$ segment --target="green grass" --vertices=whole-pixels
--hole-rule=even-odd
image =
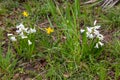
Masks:
[[[100,2],[94,3],[96,4],[81,5],[81,2],[78,0],[70,1],[64,0],[58,1],[60,0],[37,0],[22,2],[18,0],[9,0],[5,1],[0,1],[0,19],[2,23],[0,29],[0,80],[19,80],[23,78],[29,78],[35,80],[45,80],[43,79],[50,80],[120,80],[120,66],[119,62],[120,50],[120,30],[119,23],[120,19],[119,14],[120,8],[119,4],[115,7],[106,11],[102,11],[101,6],[95,7]],[[7,37],[7,33],[12,33],[16,36],[16,25],[20,25],[18,24],[23,23],[26,27],[33,28],[35,27],[37,31],[32,37],[30,34],[29,38],[33,43],[34,46],[28,46],[27,40],[19,39],[15,43],[11,41],[9,37]],[[94,20],[98,20],[97,25],[101,25],[100,33],[104,35],[104,46],[98,49],[95,49],[94,46],[97,40],[95,39],[91,40],[87,38],[85,33],[81,34],[79,30],[84,29],[89,26],[93,26]],[[51,27],[55,31],[47,35],[46,28]],[[28,17],[24,17],[22,14],[23,11],[27,11],[29,15]]]

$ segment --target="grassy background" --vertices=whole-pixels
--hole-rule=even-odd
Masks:
[[[120,5],[119,4],[116,6],[108,10],[102,10],[100,6],[98,6],[98,2],[94,4],[82,5],[82,1],[77,0],[71,1],[73,0],[67,1],[69,0],[33,0],[29,1],[13,0],[1,0],[0,3],[0,58],[0,79],[3,80],[22,80],[58,80],[119,80],[120,78],[120,58],[119,60],[120,52],[120,17],[119,13],[120,9]],[[12,32],[14,32],[15,26],[23,21],[27,26],[31,25],[36,26],[37,31],[36,35],[36,39],[35,44],[36,42],[34,53],[34,57],[29,60],[26,60],[19,56],[16,51],[11,41],[7,38],[7,33]],[[92,26],[94,20],[98,20],[98,24],[102,26],[100,32],[105,36],[104,41],[105,44],[104,49],[100,54],[90,52],[85,52],[90,56],[86,56],[81,58],[81,52],[82,50],[80,44],[80,32],[79,32],[81,28],[85,28],[87,26]],[[54,33],[50,34],[52,35],[47,35],[45,31],[43,29],[49,26],[53,28],[54,28]],[[22,11],[26,11],[29,13],[29,17],[25,19],[22,15]],[[86,51],[87,51],[88,47],[86,45],[85,47]]]

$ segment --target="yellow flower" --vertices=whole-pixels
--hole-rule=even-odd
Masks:
[[[22,16],[28,17],[29,13],[28,15],[28,12],[24,11],[22,14],[24,15]]]
[[[53,32],[55,31],[51,28],[49,27],[47,28],[45,28],[45,29],[48,35],[49,34]]]

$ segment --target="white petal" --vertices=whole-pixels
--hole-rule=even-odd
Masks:
[[[91,39],[94,38],[94,35],[88,32],[86,32],[87,37]]]
[[[81,29],[80,32],[82,33],[86,30],[83,29]]]
[[[98,42],[97,44],[96,42],[95,48],[99,48]]]
[[[28,45],[31,45],[32,43],[29,39],[28,41]]]
[[[20,25],[16,26],[16,28],[24,28],[24,26],[21,22]]]
[[[99,35],[100,34],[98,30],[94,30],[94,33],[95,35]]]
[[[96,19],[94,22],[94,25],[96,25],[97,21]]]
[[[102,46],[105,45],[101,42],[97,42]]]
[[[19,35],[19,36],[23,36],[24,34],[22,31]]]
[[[22,39],[28,38],[29,37],[22,35],[24,36],[21,36]]]
[[[12,36],[14,34],[7,34],[7,36]]]
[[[36,31],[36,29],[34,27],[33,29],[31,28],[25,33],[32,34],[30,33],[35,33]]]
[[[21,36],[22,39],[28,38],[29,37],[25,36],[23,32],[22,32],[18,35]]]
[[[13,41],[17,41],[17,39],[13,36],[9,38],[11,39],[9,40]]]
[[[88,27],[87,26],[87,30],[90,34],[92,32],[92,28]]]
[[[104,38],[105,37],[101,34],[98,34],[97,37],[99,40],[103,40]]]
[[[99,29],[101,26],[94,26],[95,29]]]
[[[89,38],[89,37],[91,34],[92,33],[86,32],[87,37]]]
[[[26,32],[27,34],[28,28],[24,28],[24,30],[23,28],[24,32]]]
[[[88,37],[90,33],[86,32],[87,37]]]
[[[89,36],[90,39],[94,38],[94,36],[95,35],[91,34]]]
[[[34,29],[30,28],[30,32],[33,33],[37,32],[36,31],[35,27]]]
[[[31,33],[31,31],[29,30],[25,32],[27,33],[27,35]]]
[[[24,29],[25,28],[23,24],[22,23],[19,25],[21,29]]]
[[[22,32],[20,28],[19,30],[16,30],[17,35],[18,34]]]

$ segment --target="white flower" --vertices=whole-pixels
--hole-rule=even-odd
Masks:
[[[99,40],[103,40],[104,38],[105,37],[101,34],[98,34],[97,37]]]
[[[18,30],[16,30],[17,34],[19,34],[24,31],[23,30],[22,28],[18,28]]]
[[[88,27],[87,26],[87,31],[90,33],[92,33],[92,28]]]
[[[87,37],[91,39],[95,37],[94,36],[92,33],[86,32]]]
[[[21,33],[21,29],[17,30],[16,29],[17,34]]]
[[[100,44],[96,43],[95,48],[99,48],[98,44],[99,45]]]
[[[32,43],[29,39],[28,41],[28,45],[31,45]]]
[[[22,31],[19,35],[19,36],[23,36],[24,34]]]
[[[21,37],[22,39],[29,38],[27,36],[23,35]]]
[[[95,37],[94,36],[93,34],[89,34],[88,32],[87,37],[91,39]]]
[[[97,21],[96,19],[94,22],[94,25],[96,25]]]
[[[11,39],[9,40],[13,41],[17,41],[17,39],[13,36],[9,38]]]
[[[97,25],[99,26],[94,26],[94,29],[98,29],[102,26]]]
[[[27,38],[27,35],[26,37],[22,31],[19,35],[19,37],[20,35],[22,39]]]
[[[103,43],[99,41],[98,44],[99,42],[100,46],[101,46],[105,45]]]
[[[7,36],[12,36],[14,34],[7,34]]]
[[[82,33],[86,30],[83,29],[81,29],[80,32]]]
[[[29,37],[25,36],[23,32],[22,32],[18,35],[20,35],[22,39],[27,38]]]
[[[96,43],[95,48],[99,48],[99,44],[101,47],[104,45],[103,43],[99,41],[100,42]]]
[[[94,30],[94,35],[96,35],[96,36],[100,34],[98,30]]]
[[[94,36],[95,35],[91,34],[88,36],[90,39],[94,38]]]
[[[16,26],[17,29],[22,28],[20,29],[24,29],[25,28],[23,24],[21,22],[20,25]]]
[[[36,29],[34,28],[32,28],[34,29],[30,28],[29,33],[35,33],[36,31]]]
[[[27,33],[28,29],[29,28],[24,28],[23,31]]]
[[[96,40],[96,37],[99,41],[96,43],[95,48],[99,48],[99,47],[104,45],[104,43],[100,42],[103,40],[104,36],[101,34],[100,33],[98,29],[102,26],[96,25],[97,21],[96,19],[94,22],[94,26],[92,27],[87,27],[86,29],[86,37],[91,39],[95,38]],[[80,31],[82,34],[85,30],[81,29]]]
[[[22,23],[19,25],[15,27],[19,30],[16,30],[16,31],[18,34],[24,31],[25,32],[27,32],[28,28],[25,28],[23,24]]]

